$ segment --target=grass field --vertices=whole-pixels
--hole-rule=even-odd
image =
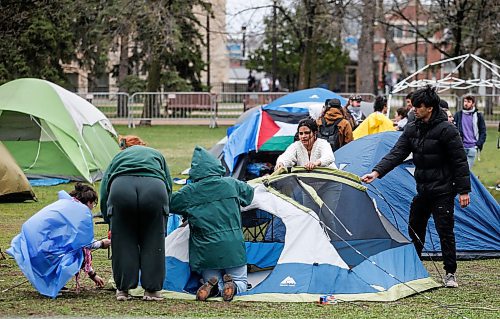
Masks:
[[[72,316],[155,317],[166,316],[170,317],[285,318],[388,318],[500,318],[500,259],[465,261],[459,261],[458,279],[461,286],[459,289],[438,289],[390,303],[373,303],[361,302],[322,306],[311,303],[303,304],[273,303],[246,303],[238,302],[230,303],[214,302],[202,303],[174,300],[152,303],[136,300],[120,303],[115,301],[113,291],[108,289],[96,290],[89,279],[83,279],[84,290],[77,295],[74,291],[74,280],[67,284],[71,290],[53,301],[40,295],[27,283],[6,291],[2,291],[26,280],[14,261],[9,258],[0,262],[0,316]],[[117,131],[122,134],[135,134],[141,136],[150,146],[158,149],[165,155],[173,176],[179,176],[179,172],[188,167],[194,145],[209,147],[225,135],[226,128],[209,129],[205,126],[169,126],[141,127],[130,129],[124,126],[116,126]],[[0,204],[0,247],[4,253],[9,246],[10,241],[19,231],[22,223],[44,206],[56,200],[56,192],[62,189],[71,190],[74,184],[67,184],[51,187],[38,187],[34,189],[40,201],[34,203],[12,204]],[[497,132],[491,128],[488,132],[487,143],[481,155],[481,159],[473,169],[486,186],[493,186],[500,179],[496,144]],[[100,275],[107,279],[111,277],[111,262],[107,258],[107,252],[102,250],[94,252],[94,265]],[[440,281],[441,264],[426,261],[425,265],[435,279]],[[104,237],[108,227],[96,224],[96,238]],[[498,200],[500,192],[490,189]]]

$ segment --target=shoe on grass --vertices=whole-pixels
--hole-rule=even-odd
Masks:
[[[444,280],[444,286],[448,288],[457,288],[458,286],[458,282],[457,284],[455,273],[447,273]]]
[[[147,291],[144,292],[143,300],[148,301],[160,301],[164,299],[160,291],[155,291],[153,292]]]
[[[223,288],[223,292],[222,296],[224,301],[231,301],[236,293],[236,285],[233,280],[231,275],[227,274],[226,273],[223,277],[224,284]]]
[[[123,301],[130,300],[131,298],[131,297],[128,293],[128,291],[123,291],[117,290],[116,293],[116,300],[119,301]]]
[[[214,276],[215,277],[212,277],[200,287],[197,291],[196,295],[196,299],[199,301],[205,301],[210,297],[215,295],[215,291],[218,284],[218,278]]]

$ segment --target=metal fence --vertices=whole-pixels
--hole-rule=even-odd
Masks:
[[[129,103],[130,97],[127,93],[119,92],[115,93],[107,92],[90,92],[92,93],[77,94],[95,106],[102,112],[110,119],[116,119],[127,120],[129,112]]]
[[[219,125],[231,125],[235,123],[237,118],[246,111],[254,107],[267,104],[282,96],[286,95],[286,92],[226,92],[220,93],[194,92],[139,92],[131,95],[120,92],[115,93],[107,92],[92,92],[79,95],[94,105],[115,123],[127,124],[131,127],[140,124],[191,124],[208,125],[212,127]],[[486,94],[487,95],[471,94],[476,98],[476,108],[485,115],[485,119],[489,124],[500,122],[500,95]],[[460,96],[453,94],[440,94],[440,97],[446,100],[452,113],[462,109],[464,95]],[[391,100],[391,113],[394,113],[397,108],[405,106],[405,94],[393,94]],[[355,93],[361,95],[364,101],[373,102],[375,98],[375,94],[363,93]],[[338,94],[347,98],[353,93],[343,92]]]

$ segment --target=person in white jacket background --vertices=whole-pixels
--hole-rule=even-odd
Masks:
[[[285,167],[302,166],[309,170],[311,170],[317,167],[329,167],[336,168],[334,161],[334,155],[330,145],[326,140],[317,138],[318,126],[314,119],[310,118],[305,118],[299,122],[297,130],[298,140],[288,146],[284,153],[279,156],[275,166],[275,170]]]

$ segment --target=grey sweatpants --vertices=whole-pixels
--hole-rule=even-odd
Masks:
[[[108,201],[108,210],[111,214],[112,258],[112,267],[114,280],[118,290],[128,290],[137,287],[140,273],[141,286],[146,290],[152,292],[161,290],[165,275],[165,254],[164,249],[165,227],[165,218],[168,213],[168,196],[165,184],[162,180],[151,177],[129,176],[117,176],[111,183]]]

